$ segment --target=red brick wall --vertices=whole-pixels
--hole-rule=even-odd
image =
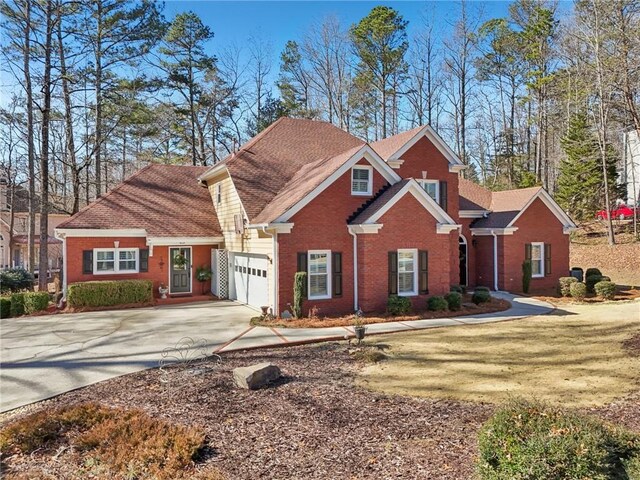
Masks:
[[[478,236],[471,238],[476,242],[476,246],[474,249],[475,263],[474,261],[475,273],[475,286],[485,286],[491,289],[494,289],[493,264],[493,236]]]
[[[563,234],[563,226],[541,200],[537,198],[514,224],[519,229],[511,236],[503,236],[501,253],[503,257],[500,273],[500,288],[508,291],[517,292],[522,292],[522,263],[524,259],[526,243],[537,242],[543,242],[551,245],[551,274],[541,278],[533,278],[531,282],[531,292],[552,288],[557,285],[558,277],[569,275],[569,235]]]
[[[289,304],[293,303],[293,281],[297,266],[297,252],[312,250],[329,250],[342,253],[343,281],[343,293],[341,297],[321,300],[307,300],[304,305],[305,313],[312,306],[319,308],[319,315],[352,312],[354,295],[353,290],[353,238],[347,230],[347,219],[361,206],[372,197],[351,196],[351,171],[349,170],[289,220],[295,224],[290,234],[278,234],[279,276],[279,311],[290,310]],[[388,183],[374,168],[373,173],[373,190],[374,195]],[[362,160],[359,164],[369,164]]]
[[[436,234],[436,221],[411,194],[407,194],[378,221],[384,225],[377,234],[368,234],[358,235],[359,293],[360,308],[364,311],[385,311],[388,294],[388,252],[403,248],[412,248],[429,251],[429,278],[428,282],[430,295],[439,295],[448,293],[451,275],[450,268],[451,248],[455,240],[456,250],[458,236],[457,231],[447,234]],[[414,307],[420,309],[424,308],[426,295],[419,295],[411,298]]]
[[[119,248],[138,248],[143,249],[148,248],[144,237],[70,237],[66,239],[67,245],[67,253],[65,261],[67,262],[67,285],[77,282],[107,280],[144,279],[152,280],[154,284],[154,295],[159,297],[158,290],[160,284],[168,285],[169,279],[168,246],[156,246],[153,250],[153,256],[149,258],[149,267],[148,272],[144,272],[129,274],[107,274],[103,275],[83,274],[82,255],[83,250],[90,250],[96,248],[114,248],[114,241],[119,241]],[[197,245],[192,247],[192,288],[193,294],[200,294],[202,290],[202,284],[195,279],[196,268],[203,265],[211,267],[211,249],[216,247],[213,245]],[[210,291],[210,281],[205,283],[205,292]]]
[[[449,164],[446,158],[442,154],[428,139],[423,137],[401,157],[405,161],[400,168],[395,171],[403,178],[409,178],[422,179],[422,171],[427,171],[427,178],[447,181],[448,189],[448,200],[447,213],[457,220],[459,208],[458,173],[449,173]]]
[[[474,238],[471,234],[469,226],[474,219],[465,218],[458,221],[462,226],[462,232],[467,242],[467,286],[473,288],[476,284],[476,266],[477,248],[474,244]]]

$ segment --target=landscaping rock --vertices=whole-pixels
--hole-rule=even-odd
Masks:
[[[262,363],[245,367],[234,368],[233,373],[233,378],[236,385],[241,388],[252,390],[254,390],[265,386],[281,377],[281,370],[276,366],[269,363]]]
[[[292,314],[287,310],[285,310],[280,314],[280,318],[285,319],[289,319],[293,318]]]

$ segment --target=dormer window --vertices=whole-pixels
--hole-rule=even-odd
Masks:
[[[430,196],[439,204],[440,203],[439,180],[435,180],[419,179],[418,182],[427,193]]]
[[[372,195],[372,166],[354,166],[352,169],[351,179],[352,191],[352,195],[360,195],[365,196]]]

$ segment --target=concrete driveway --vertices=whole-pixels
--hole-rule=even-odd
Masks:
[[[257,313],[247,307],[230,302],[220,301],[126,310],[40,316],[0,320],[0,411],[5,411],[54,396],[67,391],[124,374],[158,366],[165,348],[173,347],[184,337],[205,341],[207,352],[221,349],[249,329],[249,319]]]

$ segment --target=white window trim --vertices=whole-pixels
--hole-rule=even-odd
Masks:
[[[139,248],[93,248],[93,275],[109,275],[122,274],[139,273],[140,263]],[[114,271],[98,271],[97,266],[98,263],[97,252],[107,252],[112,250],[114,253]],[[135,270],[120,270],[119,265],[120,260],[119,255],[119,251],[135,251],[135,258],[136,266]]]
[[[414,296],[418,295],[418,249],[397,249],[397,279],[396,277],[397,284],[397,288],[398,296]],[[400,292],[400,283],[399,279],[400,271],[400,261],[399,259],[400,253],[411,253],[413,256],[413,265],[414,289],[410,292]]]
[[[216,204],[219,205],[222,203],[222,187],[221,183],[218,183],[216,186]]]
[[[328,299],[332,298],[332,285],[331,281],[332,277],[332,257],[331,250],[309,250],[307,253],[307,271],[308,269],[307,279],[308,285],[307,283],[308,300],[317,300]],[[311,294],[310,281],[311,275],[310,271],[311,259],[311,254],[326,254],[327,258],[327,295],[313,296]]]
[[[424,188],[424,184],[434,184],[435,186],[435,193],[436,197],[434,200],[439,206],[440,204],[440,184],[439,180],[427,179],[417,179],[417,180],[420,185],[425,191],[428,194]]]
[[[540,261],[540,274],[532,274],[532,278],[541,278],[545,276],[545,246],[544,242],[532,242],[531,244],[532,254],[534,246],[540,246],[540,252],[541,256]],[[532,255],[532,264],[533,262],[533,253]]]
[[[351,194],[354,196],[372,196],[373,174],[373,167],[366,165],[354,165],[351,170]],[[369,174],[368,173],[367,192],[353,192],[354,170],[368,170]]]

